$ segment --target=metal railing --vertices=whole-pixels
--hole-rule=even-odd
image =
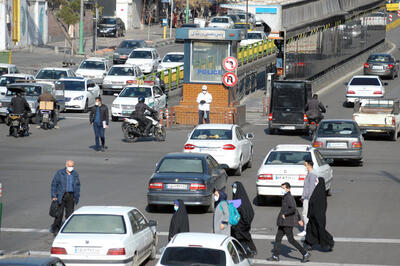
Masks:
[[[12,52],[10,51],[0,51],[0,63],[9,64],[11,64],[11,58]]]

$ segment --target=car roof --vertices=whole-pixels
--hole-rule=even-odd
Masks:
[[[34,75],[23,73],[15,73],[11,74],[7,74],[1,75],[4,77],[23,77],[32,76]]]
[[[230,239],[230,236],[225,235],[221,234],[203,233],[179,233],[172,239],[168,245],[168,247],[179,246],[179,247],[186,246],[186,247],[193,246],[200,246],[206,248],[221,249],[221,245],[228,239]]]
[[[40,68],[40,72],[42,70],[66,70],[64,71],[69,70],[73,70],[70,68],[64,68],[50,67],[46,67],[41,69]]]
[[[305,144],[279,144],[272,150],[277,151],[309,151],[313,149],[311,145]]]
[[[379,76],[373,75],[356,75],[352,77],[352,79],[355,78],[376,78],[374,79],[378,78],[379,80]]]
[[[42,265],[46,265],[50,262],[60,260],[56,257],[34,257],[30,256],[28,257],[18,257],[10,258],[0,259],[0,265],[14,266],[21,265],[37,265],[35,266]]]
[[[82,206],[73,213],[76,214],[104,214],[121,215],[126,213],[132,210],[138,208],[133,207],[123,206]]]
[[[135,51],[152,51],[157,49],[150,47],[141,47],[143,48],[137,48],[133,50]]]
[[[235,126],[232,124],[203,124],[196,126],[195,130],[196,129],[223,129],[230,130]]]
[[[376,55],[380,56],[378,55],[385,56],[393,56],[391,54],[387,53],[374,53],[369,56],[378,56]]]
[[[29,82],[31,83],[25,82],[21,83],[17,82],[19,83],[12,83],[7,86],[9,87],[13,87],[24,86],[43,87],[45,86],[50,87],[51,85],[47,83],[43,83]]]
[[[63,81],[85,81],[89,79],[82,77],[63,77],[65,78],[61,78],[58,80]]]
[[[202,153],[192,153],[176,152],[172,152],[174,153],[169,153],[164,156],[163,158],[205,158],[209,155],[208,154]]]
[[[82,61],[102,61],[100,62],[108,61],[108,59],[101,57],[89,57],[84,60]]]
[[[8,64],[0,63],[0,67],[13,67],[17,65],[12,64]]]
[[[138,42],[147,42],[145,40],[141,40],[131,39],[125,39],[121,42],[129,42],[133,41]]]

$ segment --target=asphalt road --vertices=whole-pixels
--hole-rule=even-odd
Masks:
[[[122,141],[121,122],[113,122],[106,134],[108,149],[105,153],[95,152],[89,148],[94,143],[93,130],[89,127],[87,114],[75,113],[65,113],[58,130],[43,131],[32,127],[32,135],[26,138],[15,139],[6,136],[8,129],[4,124],[0,124],[0,181],[3,185],[3,219],[2,224],[3,230],[0,234],[0,250],[7,254],[30,251],[34,254],[46,254],[54,237],[46,231],[52,222],[48,214],[50,199],[50,183],[56,170],[62,168],[66,159],[76,160],[76,169],[80,174],[82,186],[81,197],[78,207],[86,205],[124,205],[135,206],[144,211],[148,218],[157,220],[159,224],[157,228],[161,232],[159,248],[164,246],[173,208],[166,208],[158,213],[147,213],[146,208],[146,200],[147,182],[158,160],[166,153],[180,151],[190,130],[186,128],[168,129],[166,142],[141,141],[133,144],[128,144]],[[399,265],[400,232],[398,228],[400,219],[399,208],[400,170],[398,166],[400,142],[395,142],[380,136],[366,139],[364,165],[360,167],[342,163],[334,164],[333,196],[328,198],[327,228],[336,239],[336,244],[333,252],[327,253],[313,251],[310,265]],[[310,138],[295,134],[280,134],[271,136],[266,133],[265,120],[261,119],[244,127],[245,131],[255,133],[254,146],[255,160],[253,168],[245,170],[241,177],[230,176],[229,184],[237,180],[243,182],[251,199],[256,197],[256,188],[255,184],[257,170],[266,153],[277,144],[290,143],[310,143]],[[280,199],[277,198],[269,202],[267,206],[253,206],[256,214],[251,228],[258,250],[255,264],[267,264],[265,258],[269,256],[273,245],[273,236],[276,231],[276,217],[279,211]],[[343,107],[344,95],[344,85],[341,83],[320,94],[321,101],[329,106],[326,118],[351,118],[352,109]],[[212,214],[203,213],[200,209],[193,208],[189,210],[190,231],[211,232]],[[300,254],[284,241],[282,248],[281,265],[299,265]],[[388,80],[386,97],[400,97],[399,78],[393,81]],[[391,41],[400,47],[400,30],[396,29],[389,34]],[[105,103],[111,105],[113,96],[105,96]],[[230,185],[227,193],[231,197]],[[153,261],[146,265],[154,265]],[[176,47],[166,47],[172,50]],[[34,229],[31,233],[28,229]]]

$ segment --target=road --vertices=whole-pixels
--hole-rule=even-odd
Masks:
[[[76,169],[80,174],[82,186],[81,199],[78,207],[86,205],[123,205],[136,206],[145,213],[148,218],[157,220],[160,234],[160,248],[166,244],[166,237],[173,208],[165,208],[157,213],[149,213],[146,209],[147,182],[158,160],[166,153],[180,151],[190,130],[186,128],[176,128],[167,130],[167,141],[162,143],[145,141],[129,144],[122,142],[121,122],[112,122],[111,127],[106,133],[108,149],[105,153],[95,152],[89,148],[93,143],[93,131],[88,124],[88,115],[79,113],[65,113],[60,124],[61,129],[46,131],[33,128],[31,137],[16,139],[6,136],[8,129],[4,124],[0,124],[0,181],[3,185],[3,230],[0,234],[0,250],[7,254],[30,251],[34,254],[46,254],[54,237],[47,230],[52,222],[48,214],[50,199],[50,183],[56,170],[62,168],[66,159],[76,160]],[[398,211],[400,182],[400,170],[398,166],[400,142],[394,142],[386,138],[375,137],[366,139],[364,165],[360,167],[342,163],[333,165],[334,172],[333,195],[328,198],[327,229],[337,239],[333,253],[313,251],[310,265],[399,265],[400,231],[398,227],[400,216]],[[255,185],[257,169],[267,152],[277,144],[289,143],[310,143],[310,138],[295,134],[280,134],[271,136],[267,134],[264,118],[258,121],[244,126],[245,132],[255,132],[254,147],[255,162],[253,168],[245,170],[241,177],[230,176],[229,184],[238,180],[243,182],[250,198],[254,199],[256,195]],[[255,216],[252,226],[252,233],[258,249],[255,264],[267,264],[265,258],[269,256],[273,245],[273,237],[276,231],[276,217],[279,211],[280,198],[269,201],[267,206],[254,206]],[[320,94],[321,101],[329,106],[326,118],[351,118],[352,109],[343,107],[344,95],[344,86],[339,84]],[[190,231],[211,232],[212,214],[207,214],[196,208],[189,208]],[[300,254],[284,241],[280,265],[299,265]],[[386,97],[400,97],[399,78],[393,81],[389,80]],[[390,32],[390,39],[400,47],[400,29]],[[104,96],[106,105],[110,106],[113,96]],[[177,49],[171,45],[164,51]],[[231,190],[229,185],[228,194],[231,198]],[[154,265],[153,261],[146,265]]]

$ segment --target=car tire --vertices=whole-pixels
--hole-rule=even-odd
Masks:
[[[114,116],[111,117],[113,122],[114,122],[118,121],[118,117]]]
[[[158,211],[158,205],[150,204],[148,204],[148,208],[149,212],[153,213]]]
[[[237,176],[241,176],[242,174],[242,167],[243,169],[242,159],[243,157],[241,156],[238,168],[236,170],[235,168],[234,175]]]
[[[272,128],[269,128],[269,135],[275,135],[276,133],[276,129]]]
[[[249,160],[247,163],[246,167],[248,168],[252,168],[254,156],[253,154],[253,150],[251,148],[251,152]]]
[[[260,195],[257,194],[257,196],[256,200],[257,206],[264,206],[266,203],[266,196]]]
[[[392,133],[391,136],[392,141],[397,141],[398,137],[398,132],[396,131]]]
[[[87,113],[89,111],[88,100],[86,100],[84,109],[82,111],[83,113]]]

